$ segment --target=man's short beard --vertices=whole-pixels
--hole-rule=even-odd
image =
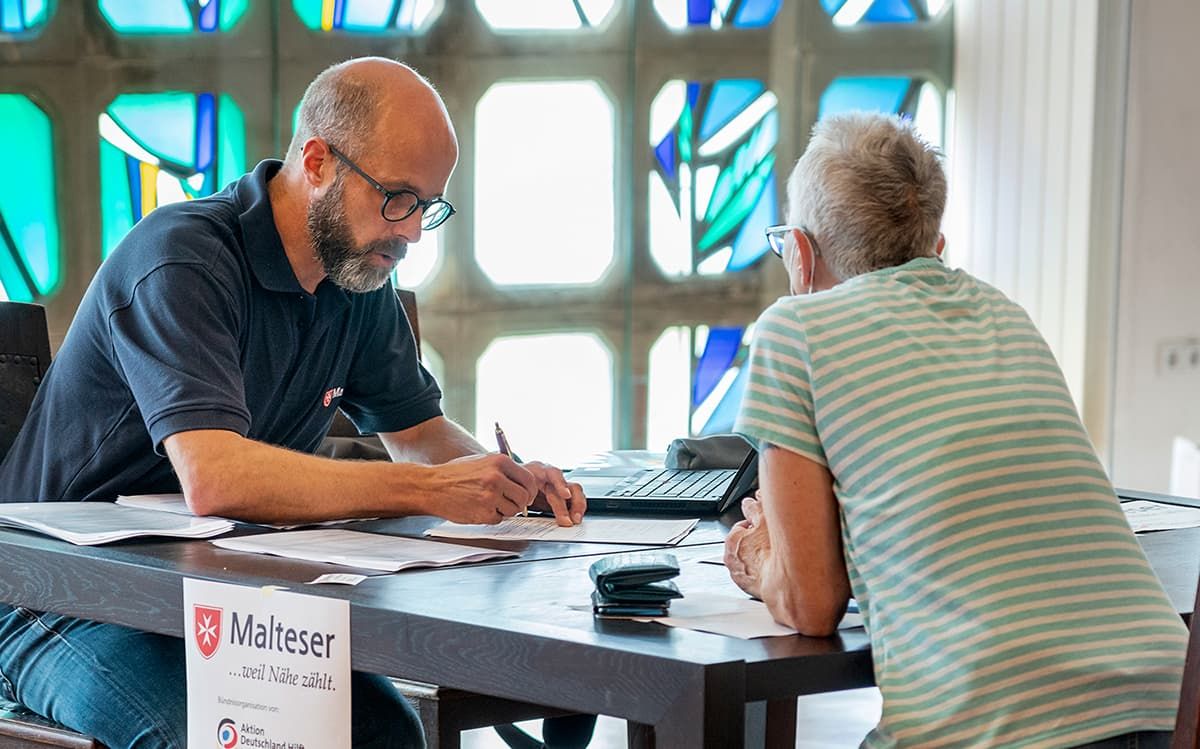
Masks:
[[[392,239],[376,240],[361,247],[355,247],[350,229],[342,210],[343,187],[340,174],[329,190],[313,202],[307,213],[306,222],[315,256],[320,262],[327,276],[333,283],[349,292],[364,293],[378,289],[388,282],[391,273],[390,269],[377,267],[372,259],[374,255],[381,252],[402,260],[406,252],[406,244],[401,240]]]

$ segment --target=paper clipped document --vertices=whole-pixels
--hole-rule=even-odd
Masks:
[[[1200,526],[1200,508],[1190,507],[1143,500],[1133,500],[1120,503],[1125,515],[1135,533],[1187,528]]]
[[[183,494],[176,493],[172,494],[158,494],[119,496],[115,502],[119,505],[182,515],[193,516],[194,514],[188,506]],[[318,526],[332,526],[355,522],[359,520],[373,520],[378,518],[354,518],[352,519],[330,520],[296,524],[278,524],[256,523],[254,524],[279,530],[289,530],[300,528]]]
[[[96,501],[82,502],[65,502],[0,503],[0,524],[34,531],[79,545],[97,545],[135,537],[162,536],[198,539],[219,535],[232,529],[235,524],[225,519],[187,517]]]
[[[518,557],[514,552],[485,549],[381,534],[341,529],[317,529],[271,533],[212,541],[221,548],[391,572],[420,567],[439,567],[498,559]]]
[[[588,517],[574,527],[560,527],[552,517],[510,517],[494,525],[470,525],[445,522],[424,532],[426,536],[460,539],[474,539],[626,544],[675,545],[690,533],[699,519],[663,520]]]

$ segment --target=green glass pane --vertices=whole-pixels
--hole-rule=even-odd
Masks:
[[[14,271],[24,279],[19,286],[35,286],[28,290],[44,296],[58,287],[61,275],[59,230],[56,205],[52,135],[50,122],[45,113],[26,97],[15,94],[2,94],[0,98],[0,140],[9,145],[6,167],[10,175],[20,175],[20,179],[0,179],[0,211],[25,273],[10,258],[9,277],[4,279],[6,289],[19,294],[18,285],[10,279]],[[7,246],[2,253],[9,254]]]
[[[25,17],[25,27],[32,28],[44,23],[48,15],[48,3],[44,0],[26,0],[24,9]]]
[[[99,0],[99,7],[101,12],[112,27],[120,33],[145,33],[168,34],[189,33],[194,30],[193,21],[185,0],[156,0],[139,2],[128,0]]]
[[[230,30],[239,21],[246,11],[248,4],[248,0],[222,0],[220,11],[219,27],[222,32]]]
[[[231,97],[223,94],[219,98],[218,120],[218,140],[219,146],[218,157],[216,190],[221,190],[232,181],[237,179],[245,172],[246,152],[245,120],[243,114]]]
[[[320,30],[321,26],[322,8],[323,0],[292,0],[293,8],[297,15],[305,26],[313,30]]]
[[[107,257],[133,225],[131,200],[125,154],[101,138],[100,144],[102,227],[102,256]]]
[[[735,171],[731,168],[726,168],[721,172],[711,195],[704,218],[705,223],[711,223],[717,214],[725,205],[733,193],[735,182]]]
[[[15,301],[29,302],[33,301],[33,295],[25,278],[6,246],[0,244],[0,288],[8,299]]]
[[[121,128],[142,146],[159,157],[189,168],[194,168],[195,142],[196,102],[195,94],[186,92],[167,92],[148,94],[124,94],[117,97],[108,107],[108,112]]]
[[[772,178],[772,170],[775,159],[773,153],[763,160],[740,187],[736,195],[721,212],[699,242],[698,247],[701,251],[708,250],[720,241],[726,234],[743,222],[752,210],[765,181]]]
[[[681,163],[690,163],[692,156],[692,150],[691,146],[693,125],[692,112],[690,104],[685,104],[679,123],[679,146]]]

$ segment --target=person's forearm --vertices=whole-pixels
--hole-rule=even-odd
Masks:
[[[264,444],[226,431],[212,430],[168,437],[166,445],[190,508],[198,514],[223,516],[250,521],[290,523],[342,518],[430,514],[429,498],[435,478],[428,466],[371,461],[347,461],[322,458]],[[180,437],[186,438],[186,446],[175,440]]]
[[[452,420],[444,417],[435,417],[404,431],[391,433],[381,433],[380,437],[393,460],[399,462],[415,462],[435,465],[469,455],[482,454],[489,451],[468,432]]]
[[[827,636],[834,633],[844,614],[849,595],[847,581],[840,579],[835,571],[831,574],[823,574],[817,570],[807,570],[803,574],[791,575],[785,560],[768,551],[760,572],[760,597],[776,620],[808,636]]]

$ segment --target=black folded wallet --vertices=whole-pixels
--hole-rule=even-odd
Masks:
[[[589,573],[597,589],[592,595],[594,612],[602,615],[652,616],[665,614],[671,600],[683,597],[676,585],[669,580],[679,574],[678,562],[671,553],[634,553],[605,556],[591,565]]]

